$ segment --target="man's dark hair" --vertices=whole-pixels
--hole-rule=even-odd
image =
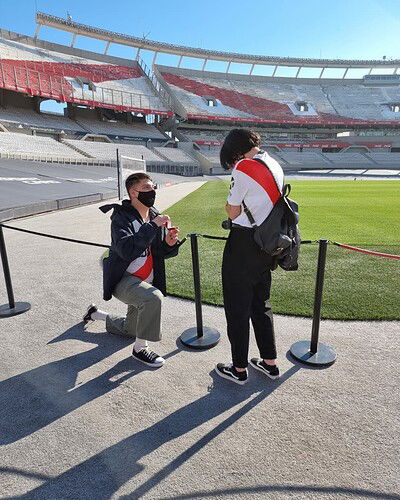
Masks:
[[[220,162],[222,167],[227,170],[233,167],[235,163],[243,157],[245,153],[249,152],[254,147],[259,147],[261,142],[260,135],[247,128],[243,128],[239,129],[234,129],[230,131],[225,140],[220,152]]]
[[[129,193],[129,189],[133,186],[137,184],[141,181],[145,179],[152,180],[150,176],[147,173],[143,172],[138,172],[130,174],[126,179],[125,182],[126,191]]]

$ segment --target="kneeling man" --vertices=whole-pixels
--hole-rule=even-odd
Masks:
[[[144,172],[138,172],[128,176],[125,183],[130,200],[123,200],[121,204],[111,204],[100,207],[103,214],[113,209],[111,217],[111,246],[108,257],[103,260],[103,298],[107,301],[114,296],[128,306],[126,317],[118,317],[99,310],[94,304],[90,305],[83,319],[85,327],[90,320],[106,320],[106,328],[109,333],[123,335],[135,338],[132,355],[136,359],[147,365],[154,367],[161,367],[166,360],[148,348],[148,342],[155,342],[161,340],[161,305],[163,296],[166,292],[166,283],[164,259],[178,255],[178,228],[170,228],[170,217],[160,214],[153,207],[156,195],[155,187],[150,176]]]

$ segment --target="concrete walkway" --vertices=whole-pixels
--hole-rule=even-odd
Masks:
[[[80,320],[88,302],[93,300],[111,312],[124,312],[124,307],[115,300],[105,303],[101,301],[101,277],[98,260],[103,249],[41,238],[4,229],[16,299],[32,302],[32,310],[19,316],[0,320],[2,357],[0,391],[0,438],[2,447],[0,498],[53,499],[266,499],[332,499],[341,498],[400,499],[399,420],[399,322],[321,322],[321,340],[337,349],[338,361],[328,369],[309,369],[292,361],[286,352],[294,341],[310,338],[311,320],[278,316],[276,322],[281,379],[274,382],[251,370],[248,384],[241,388],[214,375],[213,368],[217,362],[230,360],[223,309],[207,306],[203,308],[205,325],[216,327],[222,333],[219,345],[208,351],[194,352],[183,349],[178,340],[180,333],[195,324],[194,303],[167,297],[163,309],[163,339],[157,350],[168,359],[165,366],[154,372],[131,359],[131,341],[106,334],[102,322],[94,322],[85,333]],[[16,226],[103,243],[109,243],[109,219],[93,205],[15,221]],[[162,210],[199,185],[184,184],[159,190],[158,205]],[[3,285],[0,290],[0,304],[7,302]],[[250,355],[258,355],[253,340]]]

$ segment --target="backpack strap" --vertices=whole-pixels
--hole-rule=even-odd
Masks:
[[[254,156],[253,160],[264,166],[268,171],[270,175],[274,182],[274,186],[276,189],[277,193],[279,193],[279,197],[278,199],[283,195],[282,193],[271,170],[265,162],[259,158],[255,158]]]
[[[288,197],[291,191],[291,185],[289,184],[284,184],[283,187],[282,192],[282,196],[284,197]]]
[[[283,187],[282,194],[281,192],[275,178],[273,174],[267,165],[264,161],[258,158],[252,158],[256,161],[262,165],[267,169],[269,173],[271,178],[273,179],[274,183],[273,189],[277,191],[275,193],[277,197],[279,195],[278,199],[289,194],[291,188],[289,184],[285,184]],[[247,216],[252,227],[257,227],[255,220],[247,206],[243,200],[242,202],[244,211]],[[270,196],[273,195],[271,192]]]
[[[247,216],[252,227],[257,227],[255,220],[243,199],[242,203],[244,211]]]

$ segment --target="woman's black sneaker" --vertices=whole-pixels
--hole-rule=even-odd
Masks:
[[[239,372],[234,368],[232,364],[228,364],[218,363],[215,368],[216,373],[221,377],[241,385],[243,385],[248,381],[248,377],[247,368],[244,372]]]
[[[131,356],[136,359],[149,366],[156,368],[161,367],[165,363],[165,359],[160,356],[147,348],[144,348],[137,352],[134,349]]]
[[[93,313],[97,311],[98,309],[96,305],[92,303],[92,304],[89,305],[85,314],[83,318],[84,328],[85,329],[87,325],[90,321],[94,321],[91,316],[92,314]]]
[[[250,361],[250,365],[254,368],[260,371],[270,378],[273,379],[278,379],[280,375],[279,370],[277,366],[272,366],[268,365],[260,358],[252,358]]]

